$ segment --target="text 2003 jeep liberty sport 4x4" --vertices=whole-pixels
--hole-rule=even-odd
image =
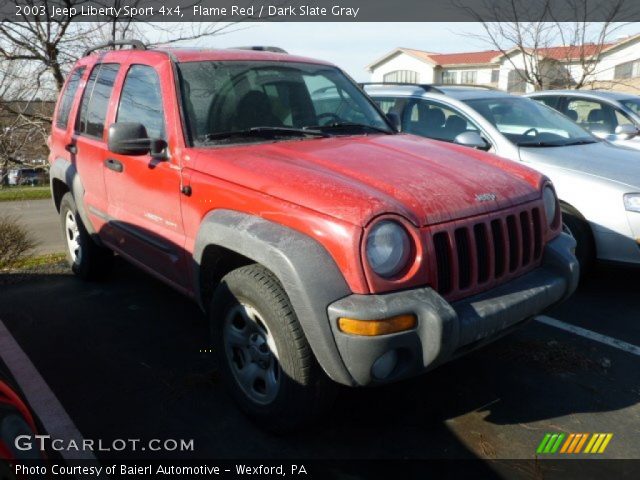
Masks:
[[[69,248],[69,260],[75,273],[86,279],[100,273],[113,251],[196,300],[210,315],[214,346],[234,397],[245,412],[271,429],[294,428],[326,406],[335,382],[351,386],[382,384],[415,375],[491,340],[564,299],[574,291],[578,275],[572,239],[561,232],[560,212],[552,185],[541,174],[482,152],[398,133],[373,103],[338,67],[269,50],[146,50],[134,41],[133,49],[94,53],[77,61],[57,105],[50,142],[52,189]]]

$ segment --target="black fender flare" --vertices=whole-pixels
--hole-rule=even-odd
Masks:
[[[339,383],[351,385],[355,384],[339,354],[328,318],[328,307],[331,303],[352,293],[334,260],[320,243],[303,233],[256,216],[232,210],[221,209],[209,212],[204,218],[197,234],[193,253],[194,269],[194,281],[196,297],[202,308],[202,286],[200,280],[200,268],[204,250],[207,246],[214,245],[233,251],[262,265],[274,273],[282,284],[295,310],[298,319],[315,356],[320,365],[330,378]]]
[[[88,232],[97,243],[101,244],[97,233],[88,216],[88,212],[84,200],[85,190],[78,173],[75,164],[66,159],[60,158],[56,158],[52,163],[50,167],[50,183],[52,192],[54,192],[53,181],[58,180],[65,184],[72,194],[81,219]],[[52,200],[55,206],[55,197]]]

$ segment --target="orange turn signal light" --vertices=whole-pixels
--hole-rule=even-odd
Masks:
[[[418,324],[415,315],[409,314],[405,314],[379,320],[362,320],[342,317],[338,319],[338,326],[341,331],[348,334],[364,336],[376,336],[389,334],[412,329]]]

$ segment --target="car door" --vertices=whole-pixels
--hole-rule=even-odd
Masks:
[[[77,113],[72,140],[66,146],[76,167],[84,189],[84,196],[83,201],[92,224],[102,237],[106,235],[108,230],[106,223],[107,198],[104,182],[102,165],[106,152],[105,123],[115,81],[120,68],[119,63],[97,63],[92,68],[85,86]]]
[[[621,140],[616,133],[616,127],[628,124],[634,125],[632,121],[625,113],[609,104],[604,102],[588,98],[578,97],[571,97],[567,99],[564,113],[580,125],[598,137],[614,142]]]
[[[155,158],[147,154],[135,156],[109,152],[104,164],[104,175],[109,205],[108,213],[115,237],[115,249],[181,290],[186,284],[186,269],[184,247],[184,235],[180,202],[181,172],[177,158]],[[126,71],[120,81],[116,106],[113,116],[114,122],[128,122],[141,123],[145,128],[149,137],[163,139],[172,144],[167,134],[165,114],[172,106],[170,102],[175,96],[175,90],[171,89],[171,81],[162,79],[172,79],[172,73],[167,61],[159,61],[155,63],[132,63],[125,65]]]
[[[454,143],[459,135],[469,132],[478,133],[487,143],[487,150],[491,149],[492,145],[487,135],[464,113],[452,106],[432,99],[412,98],[404,107],[401,118],[402,130],[404,132],[451,143]]]

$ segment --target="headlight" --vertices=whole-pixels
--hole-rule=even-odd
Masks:
[[[408,234],[402,226],[396,222],[388,220],[383,220],[374,226],[369,233],[366,242],[366,254],[368,262],[373,271],[382,277],[388,278],[398,273],[406,266],[410,256],[410,242]]]
[[[548,224],[550,226],[552,225],[556,217],[557,199],[554,190],[549,186],[545,186],[543,190],[543,197],[545,212]]]
[[[623,196],[625,208],[627,211],[631,211],[640,213],[640,193],[628,193]]]

